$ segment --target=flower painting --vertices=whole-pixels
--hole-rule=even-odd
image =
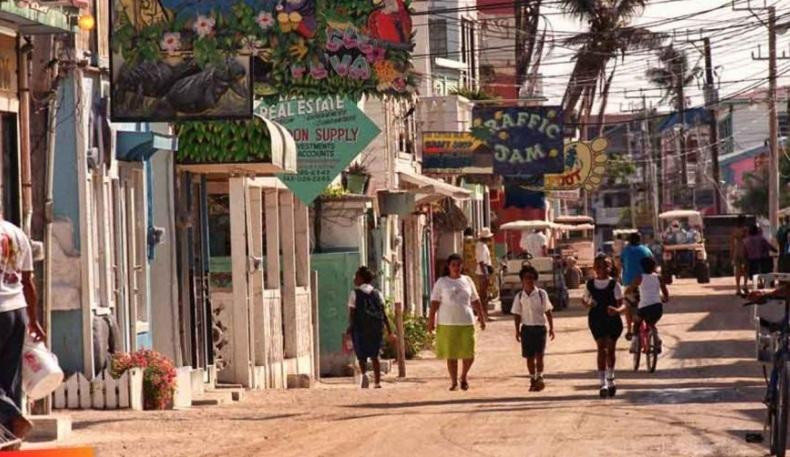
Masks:
[[[408,96],[416,90],[417,78],[411,63],[413,39],[409,0],[112,0],[111,64],[113,100],[111,118],[116,121],[172,121],[188,119],[230,119],[251,118],[253,96],[272,101],[285,97],[341,94],[356,99],[364,95]]]

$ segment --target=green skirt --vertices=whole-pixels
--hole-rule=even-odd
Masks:
[[[475,352],[475,329],[474,325],[438,325],[436,331],[435,351],[437,359],[447,359],[451,360],[458,359],[470,359],[474,358]]]

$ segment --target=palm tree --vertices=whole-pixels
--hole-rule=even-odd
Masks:
[[[649,68],[646,72],[646,76],[649,82],[664,91],[662,102],[668,102],[673,105],[680,117],[680,126],[685,126],[685,113],[686,105],[685,88],[701,75],[703,70],[699,65],[689,66],[687,54],[684,50],[676,48],[670,44],[659,49],[657,55],[659,63],[657,67]],[[678,151],[681,164],[681,186],[686,187],[688,182],[687,159],[684,154],[686,147],[685,138],[681,137],[681,151]]]
[[[601,100],[599,120],[603,119],[610,86],[616,70],[616,60],[618,56],[623,57],[630,51],[638,49],[651,49],[661,44],[662,36],[647,29],[630,25],[633,18],[642,12],[649,0],[561,0],[562,8],[570,15],[588,24],[588,30],[564,40],[564,45],[578,48],[574,56],[575,64],[562,103],[566,119],[584,119],[588,119],[598,91],[600,91]],[[607,69],[611,60],[615,62],[607,77]],[[604,127],[601,122],[600,132]]]

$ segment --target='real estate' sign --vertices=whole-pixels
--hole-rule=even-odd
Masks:
[[[254,110],[259,114],[286,127],[292,135],[297,145],[297,173],[277,175],[279,179],[305,204],[310,205],[313,201],[351,162],[381,131],[357,106],[351,99],[340,96],[328,96],[308,99],[301,98],[285,100],[273,105],[260,105]]]
[[[557,106],[523,107],[512,106],[476,106],[473,111],[473,127],[471,131],[475,137],[485,142],[493,150],[494,166],[494,173],[504,176],[513,177],[535,176],[550,173],[562,173],[564,169],[563,152],[563,129],[561,108]]]
[[[428,172],[454,174],[493,174],[493,155],[486,143],[476,138],[468,132],[424,132],[422,136],[423,170]]]

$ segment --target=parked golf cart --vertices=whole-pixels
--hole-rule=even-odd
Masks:
[[[582,279],[589,279],[594,277],[593,265],[596,253],[595,242],[594,243],[595,229],[594,220],[586,216],[563,216],[555,219],[555,223],[559,225],[561,235],[558,240],[558,248],[562,251],[563,258],[567,259],[572,256],[576,268],[580,269],[582,274]],[[582,220],[586,222],[578,222]]]
[[[700,212],[692,210],[675,210],[662,213],[659,216],[661,227],[662,249],[662,260],[661,273],[662,277],[667,284],[671,284],[673,276],[682,277],[695,277],[700,284],[710,283],[710,268],[708,262],[703,233],[703,220]],[[682,230],[671,230],[672,224],[678,224]]]
[[[551,249],[549,257],[533,257],[528,253],[520,250],[508,252],[501,260],[499,274],[499,287],[502,312],[509,315],[512,306],[513,299],[522,286],[519,273],[523,265],[531,265],[538,271],[539,275],[537,286],[546,290],[552,303],[556,309],[566,308],[568,303],[568,294],[563,275],[563,262],[561,257],[556,249]],[[516,233],[530,233],[536,230],[542,230],[546,232],[549,239],[549,247],[553,247],[557,234],[557,225],[547,221],[536,221],[516,221],[503,224],[499,229],[505,235],[506,245],[511,246],[507,241],[513,238]],[[557,252],[552,256],[551,251]]]

